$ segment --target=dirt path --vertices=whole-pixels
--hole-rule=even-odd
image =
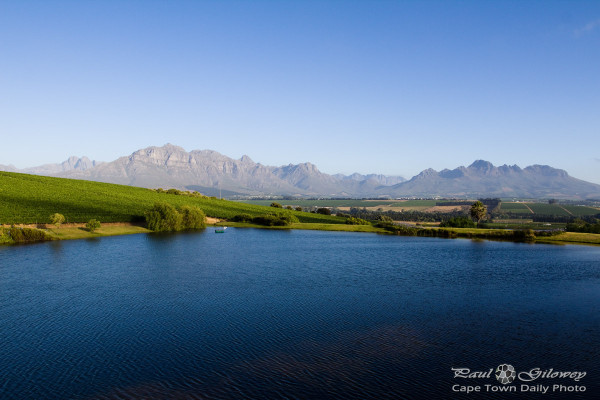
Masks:
[[[535,214],[533,210],[525,203],[521,203],[528,209],[529,209],[529,210],[531,214]]]
[[[559,207],[569,214],[569,215],[574,216],[574,214],[570,212],[570,211],[559,205],[558,205]]]

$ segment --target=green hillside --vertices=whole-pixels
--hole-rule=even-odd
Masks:
[[[273,208],[205,197],[194,197],[155,192],[149,189],[112,184],[5,172],[0,172],[0,224],[27,223],[49,223],[49,216],[54,213],[60,213],[66,216],[68,222],[86,222],[93,218],[103,222],[133,222],[143,220],[144,212],[156,202],[166,202],[175,206],[194,205],[202,209],[207,216],[226,219],[242,213],[255,216],[274,211]],[[345,223],[344,219],[325,215],[291,211],[301,222],[312,223]]]

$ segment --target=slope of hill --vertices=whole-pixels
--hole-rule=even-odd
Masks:
[[[149,189],[105,183],[5,172],[0,172],[0,224],[27,223],[49,223],[50,215],[57,212],[65,215],[69,222],[86,222],[94,217],[102,222],[126,222],[143,220],[144,212],[156,202],[166,202],[175,206],[194,205],[202,209],[207,216],[219,218],[230,218],[238,214],[244,213],[255,216],[275,211],[270,207],[259,206],[206,197],[202,198],[161,193]],[[344,219],[330,216],[293,211],[289,211],[298,217],[301,222],[324,223],[344,223]]]

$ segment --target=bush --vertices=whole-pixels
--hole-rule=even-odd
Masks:
[[[97,229],[101,227],[101,223],[97,220],[96,219],[92,219],[86,223],[86,228],[89,232],[93,232]]]
[[[189,229],[187,230],[196,229],[200,229],[205,228],[206,220],[206,215],[200,208],[196,206],[191,206],[185,205],[180,207],[179,212],[181,214],[182,224],[182,229]]]
[[[245,214],[240,214],[236,215],[233,217],[231,219],[232,222],[251,222],[253,218],[250,214],[249,214],[243,213]]]
[[[156,203],[153,207],[145,213],[146,221],[148,229],[155,231],[177,231],[181,229],[182,225],[182,217],[173,206],[167,203]]]
[[[386,215],[378,215],[375,220],[378,221],[387,222],[392,223],[393,221],[394,220],[390,217]]]
[[[473,228],[477,225],[470,218],[466,217],[455,217],[448,220],[442,221],[439,226],[442,227],[446,227],[467,228]]]
[[[522,230],[516,230],[513,232],[513,236],[516,241],[535,241],[536,237],[534,231],[531,229],[524,229]]]
[[[363,219],[352,217],[347,217],[345,224],[356,225],[368,225],[370,224],[369,221]]]
[[[9,229],[9,234],[12,240],[16,243],[36,242],[54,240],[47,233],[41,230],[29,228],[19,228],[14,226]]]
[[[63,215],[59,213],[56,213],[50,216],[50,222],[58,228],[59,228],[62,223],[64,223],[65,219],[64,215]]]
[[[252,222],[259,225],[270,226],[285,226],[298,222],[298,218],[291,214],[287,213],[281,213],[277,214],[268,214],[262,215],[252,218]]]
[[[280,203],[274,202],[272,202],[270,206],[270,207],[279,208],[283,208],[283,207]]]
[[[302,212],[303,211],[302,207],[299,206],[294,209],[297,211]]]
[[[331,210],[328,208],[318,208],[316,211],[316,213],[326,215],[331,215]]]

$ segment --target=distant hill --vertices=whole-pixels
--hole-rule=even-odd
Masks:
[[[446,169],[439,172],[432,169],[425,170],[410,180],[388,187],[379,187],[376,193],[380,195],[428,197],[435,196],[466,198],[490,197],[541,198],[554,198],[558,199],[575,198],[582,199],[600,197],[600,185],[595,184],[571,177],[566,171],[545,165],[533,165],[522,169],[516,165],[504,165],[497,167],[489,162],[482,160],[478,160],[467,167],[459,167],[452,170]]]
[[[71,178],[152,188],[174,188],[198,191],[207,195],[221,195],[228,197],[239,195],[273,195],[335,197],[451,197],[462,198],[495,197],[575,199],[600,198],[600,185],[573,178],[565,171],[545,165],[534,165],[523,168],[505,165],[497,167],[487,161],[479,160],[468,166],[438,171],[429,168],[407,181],[402,177],[373,174],[331,175],[320,172],[316,166],[310,163],[292,164],[276,167],[256,163],[247,155],[235,160],[212,150],[196,150],[189,152],[180,147],[168,144],[161,147],[148,147],[111,162],[100,163],[86,158],[72,157],[60,164],[49,164],[39,167],[18,170],[11,166],[0,166],[0,170]]]
[[[189,152],[178,146],[168,144],[161,147],[147,147],[112,162],[102,163],[92,162],[84,157],[80,159],[73,157],[61,164],[53,164],[17,171],[28,173],[51,176],[55,176],[152,188],[175,188],[198,191],[208,195],[277,195],[358,197],[371,195],[376,187],[380,186],[384,182],[402,182],[404,178],[379,175],[331,175],[320,172],[316,166],[310,163],[294,164],[277,167],[267,166],[254,162],[248,155],[236,160],[211,150],[196,150]]]

